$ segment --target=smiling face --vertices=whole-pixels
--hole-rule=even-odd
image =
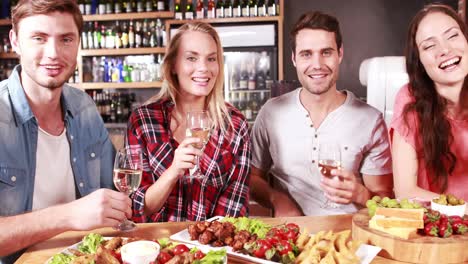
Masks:
[[[20,56],[22,68],[21,76],[23,85],[28,85],[44,87],[50,89],[60,88],[69,78],[73,73],[76,67],[77,55],[79,44],[79,35],[77,26],[71,14],[67,13],[54,12],[46,15],[35,15],[24,18],[19,22],[18,35],[10,30],[10,36],[14,49]]]
[[[186,96],[205,97],[212,91],[218,76],[220,67],[218,61],[217,46],[215,41],[209,34],[195,31],[188,31],[182,36],[175,63],[174,72],[177,76],[180,88],[179,92],[181,96]]]
[[[420,60],[430,78],[434,81],[436,87],[445,86],[451,86],[462,83],[468,72],[467,41],[459,26],[455,20],[446,14],[439,12],[432,12],[422,19],[418,27],[415,38],[416,44],[418,48]]]
[[[336,89],[336,82],[338,78],[339,70],[339,66],[342,60],[343,54],[342,48],[338,49],[335,38],[335,33],[319,29],[301,29],[296,36],[296,48],[294,54],[291,56],[297,72],[298,78],[304,88],[311,93],[318,95],[326,93],[332,89]]]

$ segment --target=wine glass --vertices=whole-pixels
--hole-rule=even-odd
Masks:
[[[208,112],[209,111],[201,110],[199,111],[193,111],[187,112],[186,121],[186,136],[191,137],[195,137],[200,139],[200,142],[193,145],[195,148],[203,150],[208,141],[212,124]],[[194,168],[190,170],[190,177],[197,179],[201,179],[204,176],[200,170],[199,159],[196,155],[196,164]]]
[[[131,150],[125,147],[117,151],[114,164],[113,175],[113,181],[115,186],[119,191],[129,195],[137,190],[141,182],[143,166],[142,163],[142,155],[141,151]],[[123,220],[115,229],[122,231],[130,231],[136,228],[136,224],[128,219]]]
[[[335,180],[340,180],[339,176],[335,176],[331,175],[331,170],[335,169],[339,169],[341,166],[341,150],[339,145],[335,143],[329,142],[323,142],[319,144],[318,157],[318,168],[320,172],[323,176],[331,178]],[[330,201],[329,199],[326,199],[325,203],[321,205],[321,208],[339,208],[341,205]]]

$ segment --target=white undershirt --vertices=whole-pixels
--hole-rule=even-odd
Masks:
[[[71,166],[70,159],[70,147],[66,135],[66,129],[58,136],[54,136],[39,128],[36,157],[36,170],[34,186],[32,209],[35,210],[41,209],[55,205],[69,202],[76,199],[74,176]]]

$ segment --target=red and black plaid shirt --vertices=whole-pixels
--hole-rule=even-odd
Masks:
[[[170,128],[171,115],[174,105],[170,100],[164,100],[140,107],[133,112],[129,120],[127,135],[127,143],[132,149],[141,148],[143,155],[143,173],[141,185],[133,196],[133,221],[140,222],[187,221],[197,221],[204,220],[217,215],[238,217],[248,215],[248,206],[250,162],[251,157],[250,142],[247,122],[240,112],[232,106],[227,104],[235,128],[230,128],[225,135],[221,130],[212,131],[203,155],[200,159],[200,170],[206,176],[201,180],[194,180],[190,181],[182,178],[178,180],[165,203],[159,211],[147,216],[144,212],[145,196],[146,191],[172,164],[175,150],[178,146],[178,142],[173,138]]]

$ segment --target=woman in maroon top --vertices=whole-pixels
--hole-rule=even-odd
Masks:
[[[191,22],[182,26],[173,37],[168,47],[163,66],[164,83],[162,89],[152,102],[134,110],[129,120],[126,144],[133,150],[141,150],[144,157],[144,168],[142,181],[140,187],[133,195],[133,220],[139,222],[166,221],[186,221],[204,220],[217,215],[228,216],[243,216],[248,214],[248,206],[250,155],[250,143],[247,121],[237,109],[223,101],[223,52],[217,32],[209,24],[198,22]],[[214,125],[204,152],[191,146],[199,141],[195,138],[186,136],[186,113],[195,110],[207,110]],[[204,177],[200,179],[190,179],[188,170],[194,167],[196,155],[200,157],[200,169]]]

